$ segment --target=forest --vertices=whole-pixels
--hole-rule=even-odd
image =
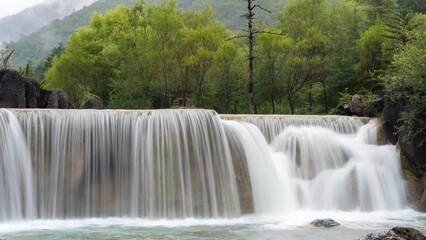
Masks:
[[[164,1],[158,4],[149,4],[141,1],[132,6],[120,6],[103,14],[94,13],[88,27],[81,28],[70,36],[66,45],[59,43],[43,61],[30,69],[29,74],[48,88],[60,88],[66,92],[74,106],[78,107],[92,95],[98,95],[109,109],[155,109],[182,106],[213,109],[220,113],[249,113],[248,99],[249,57],[248,41],[245,30],[239,33],[232,31],[216,17],[224,12],[216,13],[210,5],[205,3],[194,10],[189,7],[182,8],[176,1]],[[409,5],[393,0],[362,0],[330,2],[326,0],[290,0],[275,15],[267,12],[267,8],[255,8],[255,12],[278,20],[274,24],[259,17],[254,20],[253,79],[254,106],[256,113],[275,114],[339,114],[337,106],[349,101],[349,96],[356,93],[371,97],[388,95],[394,99],[404,98],[413,108],[405,117],[411,121],[420,121],[419,116],[424,115],[426,62],[425,45],[425,16],[422,1]],[[239,4],[242,12],[237,17],[245,14],[247,1],[233,1],[234,5]],[[6,56],[9,49],[4,49],[1,55]]]

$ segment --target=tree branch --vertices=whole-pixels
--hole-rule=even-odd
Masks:
[[[232,37],[226,40],[227,41],[228,41],[239,38],[247,38],[250,36],[242,35],[238,35],[233,37]]]
[[[255,5],[254,4],[253,9],[257,7],[260,8],[260,9],[265,11],[269,13],[273,13],[272,12],[264,8],[259,5]]]

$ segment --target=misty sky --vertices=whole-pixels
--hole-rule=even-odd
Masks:
[[[14,14],[19,12],[24,9],[35,5],[42,2],[43,2],[47,0],[0,0],[0,18],[6,16]]]

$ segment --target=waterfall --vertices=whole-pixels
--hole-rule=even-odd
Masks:
[[[404,188],[398,154],[394,145],[376,146],[377,130],[375,124],[364,124],[366,119],[343,117],[234,116],[226,115],[220,116],[213,111],[205,110],[159,110],[135,111],[113,110],[96,111],[90,110],[0,110],[0,189],[4,194],[0,195],[0,221],[19,219],[54,219],[108,217],[124,217],[158,219],[193,218],[234,218],[246,213],[267,214],[282,214],[304,208],[316,210],[354,210],[367,211],[400,209],[405,207]]]
[[[317,126],[335,131],[341,133],[354,133],[359,129],[368,118],[333,116],[318,116],[290,115],[221,115],[223,119],[234,120],[242,122],[247,122],[255,125],[262,132],[266,139],[270,142],[287,127],[292,126]]]
[[[405,208],[405,194],[399,156],[395,147],[390,145],[376,146],[377,127],[372,123],[360,127],[356,133],[344,134],[325,128],[316,126],[288,126],[268,144],[259,129],[252,124],[229,121],[224,123],[228,130],[239,136],[246,155],[252,184],[254,201],[256,213],[263,214],[282,214],[286,212],[303,208],[314,210],[359,210],[364,211],[395,210]]]
[[[39,218],[76,218],[122,216],[150,218],[231,217],[240,215],[238,196],[232,162],[223,127],[219,116],[211,111],[65,111],[34,110],[36,111],[14,111],[30,148],[36,180],[34,186],[36,195],[35,205]]]
[[[34,200],[32,186],[32,180],[31,161],[27,147],[23,137],[21,127],[13,114],[6,110],[0,110],[0,221],[11,220],[25,218],[35,218]]]

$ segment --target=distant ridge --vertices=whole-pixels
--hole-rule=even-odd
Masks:
[[[44,26],[54,19],[61,19],[75,11],[80,9],[87,5],[90,5],[97,0],[47,0],[47,1],[25,9],[18,13],[8,16],[0,18],[0,46],[4,42],[15,41],[21,37],[27,35]]]

